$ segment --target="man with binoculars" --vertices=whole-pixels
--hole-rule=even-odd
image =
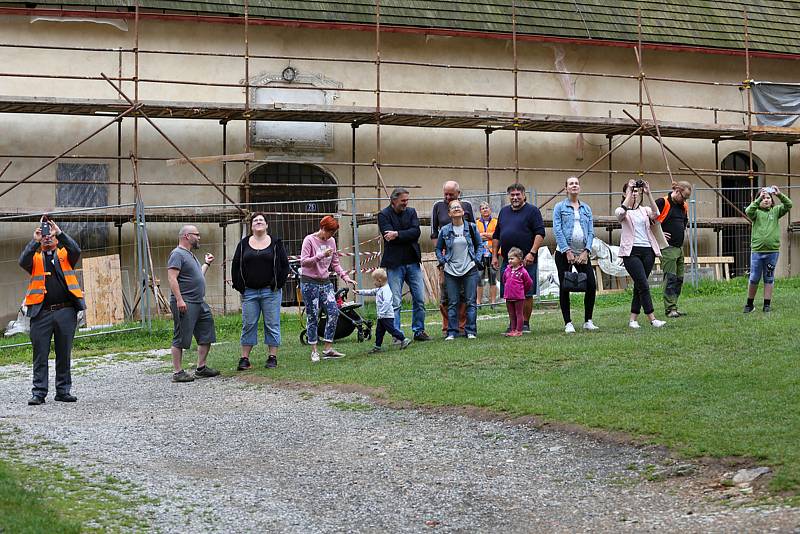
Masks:
[[[48,392],[48,361],[51,341],[54,337],[56,358],[55,401],[74,402],[78,399],[71,394],[71,350],[76,329],[78,311],[85,309],[83,295],[74,268],[80,258],[81,250],[78,244],[45,215],[41,220],[40,226],[35,229],[32,240],[27,244],[19,259],[19,265],[31,275],[25,298],[30,325],[30,337],[33,349],[33,387],[29,405],[43,405]]]

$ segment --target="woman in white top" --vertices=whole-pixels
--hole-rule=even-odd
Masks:
[[[629,328],[639,328],[638,317],[642,309],[653,327],[663,327],[666,323],[656,318],[649,287],[648,278],[652,270],[656,257],[661,255],[660,248],[650,226],[660,214],[649,207],[641,205],[643,197],[647,195],[652,206],[656,206],[648,182],[630,179],[623,189],[624,198],[621,206],[616,209],[615,213],[622,226],[619,254],[628,273],[634,281],[634,290],[630,313]]]

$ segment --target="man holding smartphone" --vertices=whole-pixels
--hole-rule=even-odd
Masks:
[[[80,258],[81,250],[78,244],[58,227],[56,223],[45,215],[34,232],[33,238],[24,249],[19,259],[19,265],[31,275],[25,298],[25,303],[30,321],[30,337],[33,349],[33,387],[29,405],[43,405],[48,392],[48,362],[51,340],[54,340],[56,358],[55,401],[74,402],[78,400],[71,392],[71,350],[76,329],[78,311],[86,309],[83,296],[74,268]]]

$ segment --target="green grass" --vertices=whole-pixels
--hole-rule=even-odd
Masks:
[[[263,346],[253,352],[254,369],[248,373],[277,380],[315,384],[358,384],[389,400],[406,401],[426,406],[477,406],[512,416],[532,415],[544,420],[575,423],[591,428],[622,431],[654,443],[664,444],[686,457],[748,457],[775,469],[771,490],[800,494],[800,340],[795,335],[800,302],[800,278],[778,280],[772,313],[767,317],[758,310],[747,316],[742,314],[746,280],[740,279],[727,283],[704,283],[697,289],[686,286],[680,303],[690,316],[670,321],[667,327],[657,331],[645,323],[639,332],[626,328],[630,293],[599,297],[594,318],[601,331],[565,336],[557,308],[533,317],[533,335],[508,340],[500,335],[507,323],[504,317],[479,321],[479,339],[413,344],[406,352],[390,348],[380,355],[366,355],[371,343],[356,343],[354,335],[337,343],[337,348],[349,355],[344,360],[310,363],[307,348],[297,342],[302,320],[289,314],[282,319],[283,344],[277,369],[265,370]],[[76,341],[75,359],[110,352],[134,352],[169,346],[171,324],[156,320],[154,333],[136,332]],[[218,340],[231,342],[213,348],[209,362],[230,376],[236,375],[240,316],[217,317]],[[0,349],[0,363],[29,362],[30,350]],[[583,314],[580,297],[573,299],[573,317],[578,325]],[[360,411],[360,403],[339,403],[336,408]],[[654,291],[658,317],[663,317],[660,291]],[[501,309],[481,311],[483,316],[503,313]],[[193,350],[186,356],[189,364],[196,358]],[[438,313],[430,312],[429,319],[438,320]],[[371,306],[364,313],[374,317]]]

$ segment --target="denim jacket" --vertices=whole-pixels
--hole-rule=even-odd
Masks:
[[[572,237],[574,222],[574,209],[571,204],[569,199],[566,199],[556,205],[553,212],[553,230],[558,246],[558,250],[566,252],[570,248],[569,243]],[[585,238],[586,244],[585,249],[591,251],[594,236],[593,227],[593,218],[592,211],[588,204],[579,201],[579,219]]]
[[[444,265],[450,261],[452,257],[452,247],[455,237],[452,222],[441,228],[438,238],[435,251],[437,259],[440,265]],[[468,254],[477,265],[482,261],[480,254],[482,244],[482,240],[475,224],[464,220],[465,237],[467,237]]]

